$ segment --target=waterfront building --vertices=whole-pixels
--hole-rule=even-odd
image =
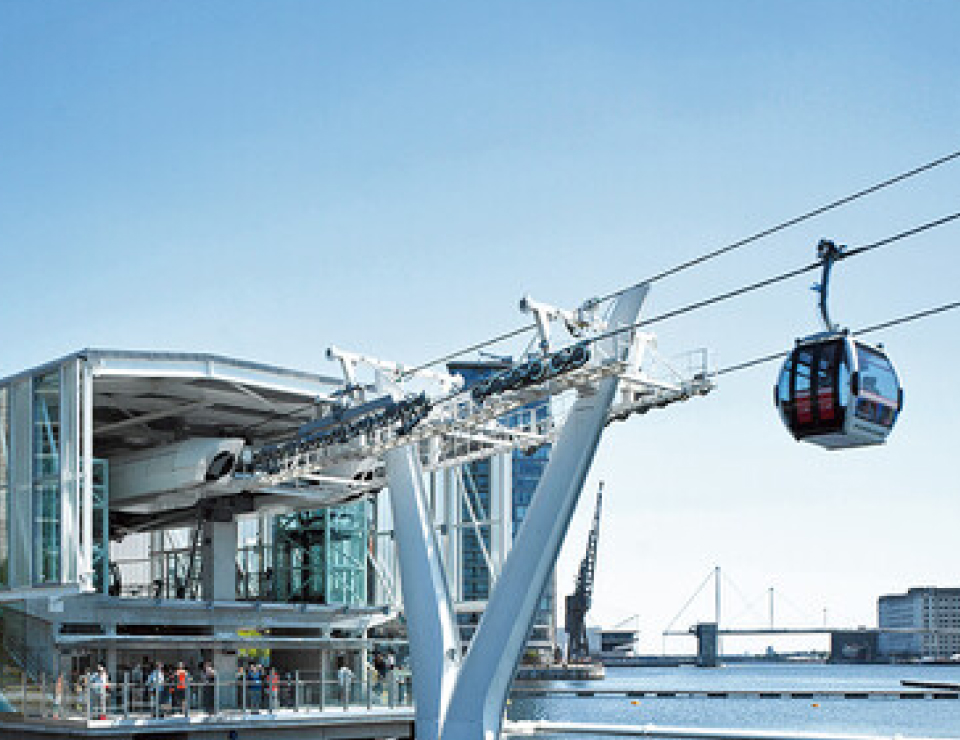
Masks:
[[[892,659],[946,660],[960,653],[960,588],[915,587],[909,589],[906,593],[881,596],[878,601],[879,651],[882,657]],[[916,632],[882,632],[886,629],[916,630]]]
[[[615,628],[607,629],[597,626],[587,626],[586,631],[589,657],[599,661],[614,660],[622,658],[632,658],[636,656],[639,633],[639,629]],[[563,650],[568,643],[569,636],[565,629],[557,628],[557,637],[558,653],[563,654]]]
[[[191,670],[210,660],[222,677],[233,677],[245,655],[266,659],[279,669],[331,676],[346,662],[360,676],[371,648],[370,631],[397,620],[395,610],[373,604],[369,596],[370,503],[362,501],[302,512],[307,503],[334,504],[322,486],[284,486],[250,489],[234,472],[241,469],[249,449],[286,437],[332,407],[340,379],[206,354],[84,350],[0,381],[0,625],[3,663],[16,666],[31,678],[78,677],[101,661],[115,680],[142,662],[184,663]]]
[[[858,630],[835,630],[830,633],[830,663],[872,663],[877,661],[879,651],[880,634],[875,630],[860,629]]]
[[[37,682],[63,676],[72,682],[102,662],[115,681],[143,663],[184,664],[193,671],[210,661],[219,675],[233,677],[247,658],[259,659],[288,672],[332,678],[344,663],[360,676],[375,649],[395,653],[399,665],[406,650],[402,638],[399,578],[385,489],[372,499],[338,500],[321,484],[246,488],[241,473],[251,450],[288,438],[304,425],[332,410],[342,380],[208,354],[85,350],[0,380],[0,659]],[[427,472],[427,487],[465,647],[470,642],[496,579],[521,526],[550,452],[548,444],[531,448],[479,454],[467,464]],[[541,659],[552,656],[555,643],[555,583],[552,577],[543,595],[528,645]],[[506,368],[507,363],[485,362],[450,366],[470,384]],[[541,401],[515,412],[520,425],[549,424],[549,401]]]

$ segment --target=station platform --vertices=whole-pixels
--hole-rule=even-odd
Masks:
[[[106,719],[22,717],[19,713],[0,716],[0,740],[52,740],[56,738],[111,738],[119,740],[173,739],[188,740],[203,738],[222,740],[261,740],[310,738],[314,740],[377,740],[381,738],[413,739],[413,707],[349,708],[345,710],[339,707],[322,710],[311,709],[303,711],[279,710],[274,713],[261,713],[177,716],[160,718],[140,717]]]

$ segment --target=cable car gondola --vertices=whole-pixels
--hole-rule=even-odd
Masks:
[[[782,420],[795,439],[816,444],[828,449],[844,449],[884,443],[896,422],[903,404],[903,392],[893,365],[880,346],[874,346],[853,338],[830,322],[826,306],[830,268],[843,251],[832,242],[824,240],[818,245],[818,255],[823,263],[823,279],[817,289],[820,294],[820,310],[828,331],[798,340],[782,368],[774,391],[776,404]]]

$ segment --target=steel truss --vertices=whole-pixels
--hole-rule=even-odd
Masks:
[[[609,409],[607,424],[709,393],[715,387],[709,373],[706,352],[696,352],[696,365],[682,373],[658,355],[653,334],[625,333],[592,347],[584,364],[536,381],[528,381],[520,387],[503,389],[477,400],[475,389],[458,388],[451,377],[440,383],[445,393],[436,400],[429,400],[425,394],[400,396],[397,403],[412,402],[421,416],[405,427],[399,415],[389,420],[381,410],[375,424],[373,413],[353,423],[331,420],[324,435],[303,436],[273,445],[254,454],[267,457],[269,464],[241,475],[250,489],[279,494],[291,494],[303,500],[303,507],[340,503],[374,493],[387,485],[384,458],[390,451],[413,445],[425,473],[458,466],[517,449],[533,449],[556,442],[575,395],[597,388],[604,379],[618,379],[618,395]],[[403,374],[402,366],[352,355],[356,362],[366,361],[376,370],[398,384]],[[360,407],[370,392],[355,383],[356,368],[352,366],[343,393]],[[551,413],[538,416],[530,407],[548,400]],[[573,347],[589,346],[582,341]],[[436,372],[428,378],[438,380]]]

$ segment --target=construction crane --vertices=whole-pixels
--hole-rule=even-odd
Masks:
[[[589,654],[585,617],[591,606],[600,522],[603,482],[600,482],[592,527],[589,533],[586,553],[580,565],[574,593],[565,597],[565,623],[568,634],[567,660],[571,662],[587,659]]]

